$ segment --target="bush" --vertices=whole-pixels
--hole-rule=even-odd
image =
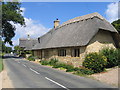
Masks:
[[[94,71],[86,68],[80,68],[79,72],[80,71],[82,74],[86,74],[89,75],[94,74]]]
[[[96,53],[91,53],[87,55],[86,55],[85,59],[83,63],[83,66],[86,68],[90,69],[94,71],[94,73],[98,73],[104,71],[105,67],[105,66],[107,63],[107,59],[104,55]]]
[[[80,69],[76,71],[76,74],[89,75],[94,74],[94,71],[89,69],[83,68],[85,69]]]
[[[34,60],[38,57],[30,55],[28,58],[29,61],[36,61]]]
[[[65,68],[67,69],[66,72],[70,72],[74,71],[74,66],[72,65],[66,65]]]
[[[89,75],[94,74],[94,71],[86,68],[84,67],[78,67],[80,68],[76,67],[75,66],[74,71],[76,71],[77,74],[84,74]]]
[[[75,66],[74,71],[77,71],[81,69],[77,67],[76,67]]]
[[[107,63],[106,68],[110,68],[116,66],[118,66],[118,60],[120,60],[120,53],[119,55],[120,50],[115,49],[111,48],[105,48],[101,50],[100,53],[104,55],[107,59]]]
[[[55,58],[52,58],[49,62],[50,65],[54,65],[59,61]]]
[[[57,63],[53,65],[53,68],[61,68],[59,67],[65,68],[66,66],[66,64],[61,62],[57,62]]]
[[[71,65],[66,64],[61,62],[57,62],[57,63],[53,65],[53,68],[61,68],[61,67],[66,69],[66,72],[70,72],[74,71],[74,67]]]
[[[49,61],[47,60],[43,60],[39,62],[43,65],[49,65]]]

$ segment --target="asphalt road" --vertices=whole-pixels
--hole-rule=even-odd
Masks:
[[[67,73],[51,68],[46,67],[41,65],[30,62],[26,60],[24,60],[21,58],[13,58],[13,57],[11,58],[9,57],[4,59],[4,64],[6,71],[7,69],[8,75],[12,81],[14,87],[17,88],[61,88],[65,89],[80,88],[92,88],[92,89],[93,90],[93,88],[108,88],[112,88],[112,86],[100,82],[95,80],[83,77],[82,77]],[[101,89],[103,90],[105,89]]]

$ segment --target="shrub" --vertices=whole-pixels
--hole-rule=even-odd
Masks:
[[[86,68],[80,68],[79,72],[80,71],[82,74],[86,74],[89,75],[94,74],[94,71]]]
[[[87,55],[86,56],[84,61],[83,64],[84,67],[92,70],[96,73],[101,72],[105,69],[105,65],[107,64],[107,58],[101,54],[95,53],[91,53]]]
[[[49,65],[49,61],[47,60],[43,60],[39,62],[43,65]]]
[[[55,58],[52,58],[49,62],[50,65],[54,65],[59,61]]]
[[[101,50],[100,53],[104,55],[107,59],[107,63],[106,68],[110,68],[116,66],[118,66],[118,61],[120,58],[120,54],[119,53],[120,51],[116,49],[110,48],[105,48]]]
[[[57,63],[53,65],[53,68],[61,68],[59,67],[65,68],[66,66],[66,64],[61,62],[57,62]]]
[[[76,67],[75,66],[74,71],[77,71],[81,69],[77,67]]]
[[[66,72],[70,72],[74,71],[74,67],[71,65],[66,64],[61,62],[58,62],[54,64],[53,67],[54,68],[61,68],[61,67],[66,69]]]
[[[65,68],[67,69],[66,72],[70,72],[74,71],[74,66],[72,65],[66,65]]]
[[[77,74],[84,74],[89,75],[94,74],[94,71],[86,68],[84,67],[78,67],[80,68],[76,67],[75,66],[74,71],[76,71]]]
[[[34,60],[38,57],[30,55],[28,58],[29,61],[36,61]]]

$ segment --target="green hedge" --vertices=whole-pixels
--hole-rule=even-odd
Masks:
[[[90,69],[94,71],[94,73],[98,73],[104,71],[105,67],[105,66],[107,63],[107,59],[104,55],[97,53],[89,53],[85,58],[84,63],[83,61],[83,66],[86,68]]]

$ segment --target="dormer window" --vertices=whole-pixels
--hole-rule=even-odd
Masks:
[[[38,38],[38,42],[40,43],[40,38]]]

